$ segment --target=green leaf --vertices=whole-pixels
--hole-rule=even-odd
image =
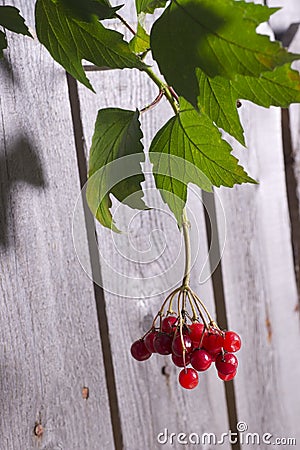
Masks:
[[[82,59],[85,59],[98,66],[106,66],[112,68],[137,68],[142,70],[145,66],[135,54],[131,52],[127,42],[123,41],[123,36],[119,33],[115,31],[106,29],[102,24],[95,19],[89,23],[78,20],[71,16],[61,4],[52,2],[52,0],[37,0],[36,5],[36,20],[37,34],[40,41],[48,50],[54,59],[59,63],[75,78],[89,88],[93,89],[87,77],[82,66]]]
[[[141,169],[141,164],[144,160],[143,147],[141,143],[142,134],[139,121],[139,112],[114,108],[99,110],[96,122],[95,127],[89,161],[89,177],[87,189],[87,198],[90,209],[101,224],[116,231],[118,231],[114,224],[110,210],[111,205],[110,194],[113,194],[119,201],[124,203],[133,208],[142,209],[146,209],[146,206],[142,199],[143,195],[141,188],[141,184],[144,180],[144,176]]]
[[[175,215],[179,225],[181,221],[182,209],[186,201],[187,191],[187,184],[191,182],[208,191],[211,185],[231,187],[235,184],[248,183],[256,183],[253,179],[249,177],[242,167],[238,165],[238,160],[230,153],[232,149],[228,143],[222,140],[220,131],[213,124],[208,116],[203,113],[199,113],[187,102],[180,98],[180,113],[169,120],[154,138],[150,148],[150,159],[154,166],[153,171],[157,188],[161,191],[161,195]],[[182,158],[181,163],[178,163],[178,158]]]
[[[240,8],[242,12],[244,19],[253,21],[257,26],[260,24],[269,20],[270,16],[281,9],[280,7],[270,7],[258,4],[256,4],[251,2],[247,3],[247,7],[245,8],[245,1],[235,1],[234,8]]]
[[[146,31],[140,23],[139,21],[138,23],[137,30],[136,34],[132,40],[130,41],[129,46],[131,50],[132,51],[137,54],[143,53],[150,49],[150,37]]]
[[[199,83],[200,94],[198,100],[199,109],[204,112],[221,128],[233,136],[244,146],[243,128],[240,123],[239,116],[237,112],[236,103],[237,99],[242,99],[249,100],[263,107],[277,106],[282,107],[287,107],[292,103],[300,102],[300,76],[298,72],[290,68],[290,63],[276,68],[273,70],[275,71],[262,73],[260,77],[253,77],[237,75],[234,80],[229,80],[222,77],[209,78],[199,69],[197,69],[197,75]]]
[[[221,76],[232,79],[238,74],[249,76],[260,76],[261,72],[271,71],[276,67],[300,58],[300,55],[289,53],[277,42],[271,42],[268,37],[255,33],[258,23],[267,19],[274,11],[264,6],[247,3],[243,1],[225,0],[173,0],[161,16],[154,24],[151,31],[151,46],[154,57],[158,63],[161,72],[165,77],[168,83],[182,96],[196,106],[199,89],[196,77],[195,70],[198,66],[209,77]]]
[[[221,77],[210,78],[200,69],[196,69],[197,78],[198,78],[200,94],[198,98],[198,105],[200,110],[209,116],[216,125],[233,136],[243,145],[245,145],[243,130],[240,121],[236,106],[236,102],[238,98],[235,91],[232,91],[231,80]]]
[[[277,68],[272,72],[263,72],[259,78],[238,76],[231,82],[233,94],[236,98],[249,100],[259,105],[266,107],[274,106],[287,107],[292,103],[300,103],[300,76],[298,72],[290,68],[290,63]]]
[[[166,4],[167,0],[136,0],[136,10],[138,15],[141,13],[148,13],[153,14],[156,8],[164,8]]]
[[[7,29],[11,31],[32,37],[27,26],[26,26],[24,18],[20,15],[20,11],[16,8],[11,6],[0,6],[0,25]],[[2,49],[2,43],[1,46]]]
[[[54,3],[59,3],[64,6],[69,13],[75,18],[85,21],[89,22],[93,20],[93,15],[97,16],[99,20],[110,19],[114,17],[116,12],[120,9],[123,5],[112,7],[107,0],[54,0]]]
[[[7,42],[5,34],[1,31],[0,32],[0,59],[3,58],[3,50],[7,48]]]

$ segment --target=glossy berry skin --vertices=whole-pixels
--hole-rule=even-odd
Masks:
[[[194,322],[189,327],[190,332],[189,335],[195,347],[199,345],[203,333],[204,327],[204,326],[202,323]]]
[[[139,339],[132,344],[131,349],[131,354],[133,357],[134,358],[139,361],[144,361],[150,358],[151,354],[152,354],[147,348],[145,345],[145,344],[144,340]]]
[[[232,380],[235,376],[237,372],[237,371],[236,369],[233,373],[226,375],[225,375],[220,372],[218,372],[218,374],[219,378],[223,380],[224,381],[228,381]]]
[[[232,331],[227,331],[225,334],[223,342],[223,347],[225,351],[230,352],[237,352],[241,347],[241,340],[238,334]]]
[[[167,316],[169,317],[165,317],[162,321],[162,331],[170,334],[174,332],[176,328],[175,324],[177,320],[177,317],[173,316]]]
[[[179,382],[182,387],[186,389],[194,389],[198,384],[199,379],[197,371],[191,368],[186,368],[188,369],[182,369],[182,370],[179,374]]]
[[[203,339],[202,345],[207,351],[213,354],[220,353],[222,349],[223,345],[223,338],[220,334],[216,333],[212,333],[206,332]]]
[[[172,353],[172,344],[173,336],[169,334],[160,332],[155,336],[153,343],[154,348],[156,352],[162,355],[167,355]]]
[[[192,352],[191,357],[191,364],[194,369],[198,371],[203,371],[207,370],[210,366],[212,362],[212,358],[211,356],[206,350],[202,349],[197,349]]]
[[[172,353],[173,353],[178,356],[182,356],[183,352],[183,348],[180,334],[178,334],[174,337],[172,345]],[[188,353],[192,351],[192,342],[190,338],[187,334],[183,334],[183,340],[186,351],[186,353]]]
[[[220,354],[222,350],[218,349],[214,351],[211,351],[209,352],[211,356],[213,362],[217,361],[216,360],[216,357]]]
[[[172,360],[175,366],[176,365],[178,367],[184,367],[184,365],[183,356],[178,356],[173,353],[172,354]],[[186,353],[185,356],[185,364],[186,366],[189,365],[190,361],[190,354]]]
[[[231,374],[236,371],[238,365],[238,361],[235,355],[231,353],[225,353],[224,356],[221,352],[216,358],[215,364],[216,366],[217,371],[223,374],[223,375],[227,375]]]
[[[154,353],[156,352],[154,348],[153,342],[155,337],[158,333],[157,331],[153,330],[149,333],[148,333],[144,339],[145,345],[149,352]]]

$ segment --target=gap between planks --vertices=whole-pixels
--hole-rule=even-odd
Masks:
[[[297,193],[297,179],[295,173],[295,162],[290,125],[290,116],[289,109],[282,109],[281,112],[282,139],[285,171],[285,178],[290,222],[291,230],[291,239],[293,252],[294,266],[298,298],[298,304],[300,307],[300,219],[299,215],[300,207],[299,199]]]

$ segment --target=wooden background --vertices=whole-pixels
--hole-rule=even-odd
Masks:
[[[0,209],[0,450],[77,450],[182,448],[180,444],[162,446],[157,443],[157,434],[167,428],[170,433],[222,433],[235,428],[238,421],[247,422],[249,432],[271,433],[276,437],[295,437],[300,444],[300,366],[299,362],[300,226],[300,112],[298,104],[282,111],[278,108],[265,109],[243,102],[241,114],[246,133],[248,149],[240,148],[234,142],[235,152],[252,176],[259,180],[259,185],[217,190],[227,221],[226,245],[221,263],[206,283],[199,284],[199,275],[207,257],[210,227],[196,188],[190,194],[188,206],[191,215],[194,264],[192,282],[222,326],[235,329],[243,338],[238,378],[232,383],[223,384],[212,372],[202,375],[199,388],[191,392],[182,390],[177,383],[178,371],[171,365],[168,357],[152,357],[148,362],[139,364],[130,357],[130,346],[149,326],[167,291],[178,281],[183,257],[181,237],[171,216],[158,208],[135,215],[129,232],[130,242],[124,237],[112,237],[109,232],[94,224],[89,214],[77,200],[86,179],[86,158],[98,109],[110,105],[128,108],[143,107],[156,96],[156,88],[138,71],[104,71],[87,73],[98,95],[76,84],[37,41],[8,33],[9,47],[0,63]],[[300,22],[300,5],[298,0],[271,0],[270,5],[284,5],[284,9],[275,15],[271,23],[274,32],[295,51],[300,52],[300,30],[293,36],[285,32],[291,23]],[[145,147],[172,112],[164,101],[158,108],[142,116]],[[219,233],[220,249],[225,238],[222,209],[212,196],[203,197],[214,231]],[[88,274],[98,279],[102,273],[104,287],[109,285],[112,270],[132,277],[129,283],[121,275],[119,285],[124,295],[108,292],[92,282]],[[76,237],[85,265],[85,272],[77,259],[72,236],[74,210],[82,218],[84,226],[77,228]],[[17,0],[3,3],[18,6],[32,28],[34,1]],[[132,215],[123,207],[118,223],[125,227]],[[233,445],[233,449],[270,448],[266,444],[250,445]],[[127,19],[133,24],[133,3],[126,8]],[[137,249],[133,262],[126,253],[130,245]],[[96,230],[101,258],[92,246]],[[111,263],[111,269],[101,268],[102,259]],[[207,450],[218,447],[207,444],[196,447]],[[155,274],[155,282],[142,282]],[[230,449],[228,442],[220,447]]]

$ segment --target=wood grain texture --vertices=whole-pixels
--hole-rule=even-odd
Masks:
[[[295,23],[300,22],[300,4],[298,0],[267,0],[268,6],[273,7],[281,7],[282,9],[273,15],[270,20],[270,24],[275,33],[282,33],[288,29],[291,24]]]
[[[243,347],[240,353],[240,366],[235,383],[238,418],[247,423],[249,432],[266,433],[273,433],[272,443],[276,437],[295,437],[299,442],[299,432],[296,424],[299,413],[299,395],[298,382],[300,374],[300,367],[295,358],[300,341],[298,303],[293,257],[285,176],[284,158],[282,146],[281,119],[281,112],[279,108],[263,109],[242,100],[241,116],[245,130],[247,149],[243,148],[230,139],[236,154],[252,176],[260,182],[258,186],[242,186],[229,190],[221,189],[220,193],[227,216],[227,228],[226,247],[222,261],[224,285],[229,324],[242,335]],[[252,448],[268,448],[261,443]],[[249,448],[246,444],[241,448]]]
[[[237,154],[252,176],[259,181],[259,185],[240,186],[230,190],[221,189],[220,193],[227,218],[227,228],[226,245],[222,261],[224,285],[229,323],[231,327],[242,335],[243,347],[240,353],[240,366],[235,383],[238,418],[248,423],[248,432],[272,433],[274,437],[295,437],[299,441],[299,432],[296,424],[299,413],[300,396],[298,386],[300,367],[295,358],[300,345],[298,303],[291,243],[282,148],[280,109],[264,109],[243,101],[241,114],[246,133],[248,149],[242,149],[232,142]]]
[[[4,450],[30,450],[36,448],[47,450],[89,450],[102,448],[110,450],[114,448],[93,291],[93,285],[80,266],[73,247],[71,221],[74,207],[80,188],[65,73],[51,58],[38,42],[22,36],[9,34],[9,49],[0,65],[1,104],[0,135],[1,212],[0,307],[0,344],[1,358],[0,381],[0,447]],[[33,25],[33,2],[18,1],[12,3],[21,9],[29,24]],[[41,422],[44,432],[40,438],[34,436],[35,422]],[[83,386],[89,387],[89,399],[82,399]],[[83,245],[87,248],[85,228],[81,236]]]
[[[157,434],[167,428],[169,433],[214,432],[219,436],[228,430],[228,423],[223,385],[212,368],[210,372],[201,376],[199,388],[193,392],[184,391],[179,387],[177,379],[179,371],[172,366],[169,357],[153,356],[147,362],[139,363],[130,357],[130,345],[148,329],[167,292],[180,283],[183,273],[183,256],[182,239],[172,216],[153,191],[153,180],[148,176],[145,187],[146,199],[155,209],[142,212],[132,211],[122,205],[116,212],[117,225],[126,232],[120,235],[113,234],[97,224],[97,230],[103,282],[106,289],[106,302],[122,426],[124,447],[129,450],[162,448],[157,442]],[[128,109],[141,108],[150,103],[157,94],[157,89],[145,75],[137,71],[119,71],[89,72],[88,76],[97,92],[96,96],[79,85],[82,116],[87,150],[90,146],[97,109],[112,106]],[[192,280],[193,286],[205,300],[209,308],[214,312],[211,281],[199,286],[198,279],[208,253],[200,192],[196,188],[191,191],[188,205],[192,228],[192,244],[194,266]],[[156,108],[141,117],[145,149],[155,133],[171,115],[171,107],[164,101]],[[112,292],[117,284],[123,296],[116,295]],[[133,13],[128,10],[126,16],[133,25]],[[164,448],[180,448],[180,443],[173,446],[165,444]],[[200,446],[197,448],[212,448],[209,446]],[[114,208],[118,207],[117,202],[113,202]],[[230,448],[227,443],[223,448]]]

